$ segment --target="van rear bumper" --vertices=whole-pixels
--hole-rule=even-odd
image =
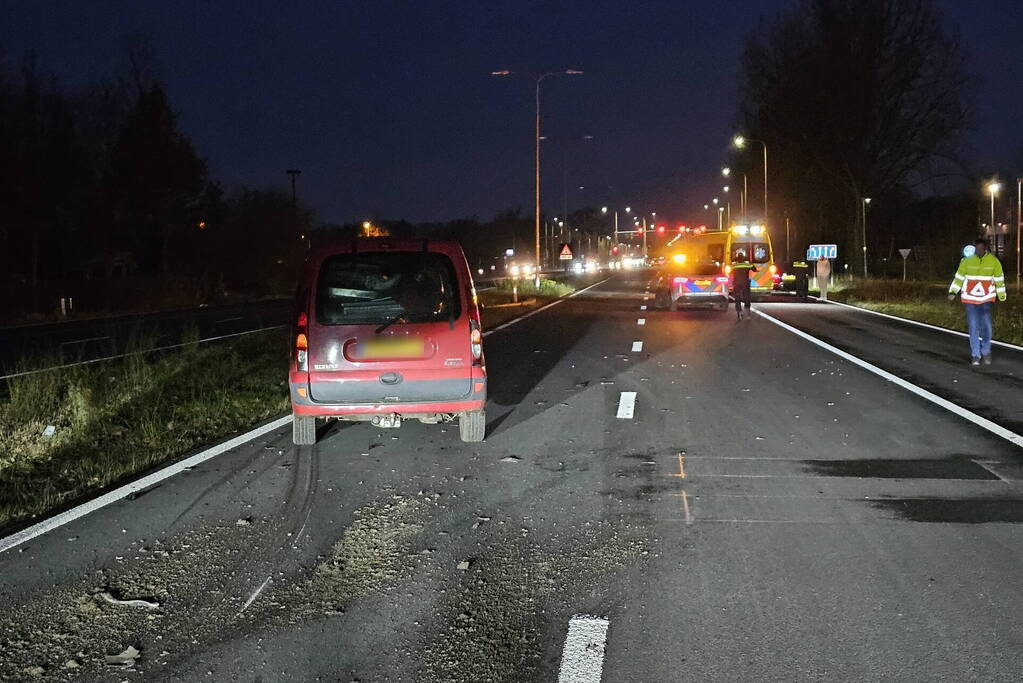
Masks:
[[[486,400],[487,381],[485,377],[473,377],[471,383],[471,393],[451,400],[386,401],[362,402],[338,400],[330,401],[317,401],[310,397],[309,383],[290,381],[291,402],[294,414],[309,416],[327,416],[396,414],[419,414],[452,413],[479,410],[484,407]],[[302,396],[299,390],[307,395]]]

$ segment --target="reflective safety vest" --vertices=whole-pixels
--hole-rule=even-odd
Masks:
[[[803,261],[794,261],[792,264],[793,268],[798,269],[802,269],[804,270],[808,269],[808,264]]]
[[[987,253],[982,257],[970,256],[962,259],[949,289],[949,294],[957,294],[961,292],[961,299],[964,304],[981,304],[995,301],[996,296],[999,301],[1006,301],[1006,290],[1002,266],[999,260],[993,254]]]

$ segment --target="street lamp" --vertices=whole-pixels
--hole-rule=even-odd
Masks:
[[[987,184],[986,189],[990,196],[990,213],[991,219],[990,224],[994,229],[995,223],[995,198],[1001,188],[1001,184],[996,181],[992,181]]]
[[[722,175],[725,177],[729,177],[732,170],[728,167],[724,167],[723,169],[722,167]]]
[[[718,229],[720,232],[723,228],[723,219],[724,207],[718,207]]]
[[[867,253],[866,230],[866,218],[867,208],[873,199],[866,197],[862,199],[862,239],[863,243],[862,247],[863,257],[863,272],[865,279],[867,276]]]
[[[767,220],[768,192],[768,172],[767,149],[766,143],[760,140],[748,139],[741,135],[736,135],[733,139],[733,143],[737,149],[744,149],[747,143],[751,142],[762,145],[763,149],[764,185],[764,219]]]
[[[575,69],[567,69],[563,70],[547,72],[534,77],[535,83],[535,205],[535,218],[534,222],[535,232],[535,262],[538,282],[541,263],[540,230],[540,157],[541,128],[540,107],[540,87],[543,80],[549,76],[560,75],[582,75],[583,71]],[[513,74],[510,70],[505,69],[491,72],[492,76],[507,76]]]

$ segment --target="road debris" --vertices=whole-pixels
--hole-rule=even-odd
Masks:
[[[139,607],[147,609],[157,609],[161,606],[159,602],[142,599],[120,599],[115,597],[108,591],[103,591],[96,594],[96,597],[110,604],[120,606]]]
[[[129,646],[118,655],[106,655],[104,659],[105,663],[110,666],[133,667],[137,658],[141,655],[140,651],[133,646]]]
[[[500,460],[502,462],[511,463],[515,463],[521,460],[518,456],[510,455],[505,457]]]

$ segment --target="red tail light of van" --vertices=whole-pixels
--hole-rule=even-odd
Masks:
[[[297,370],[301,372],[308,372],[308,317],[307,313],[303,312],[298,315],[296,326],[296,337],[295,342]]]

